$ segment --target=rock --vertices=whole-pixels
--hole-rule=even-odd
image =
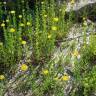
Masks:
[[[68,2],[66,10],[66,12],[70,12],[71,10],[76,11],[87,6],[89,6],[96,7],[94,5],[96,2],[96,0],[76,0],[77,1],[73,4],[72,4],[69,2]],[[74,0],[74,1],[75,1],[75,0]]]
[[[72,13],[73,14],[72,19],[74,21],[78,22],[82,22],[83,21],[83,17],[85,17],[94,22],[96,22],[96,11],[95,13],[96,7],[96,0],[81,0],[78,2],[73,3],[75,4],[68,3],[67,5],[65,17],[65,20],[69,19],[69,17]]]

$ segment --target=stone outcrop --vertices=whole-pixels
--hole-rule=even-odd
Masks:
[[[95,12],[96,8],[96,0],[79,0],[79,1],[74,3],[74,4],[69,3],[71,2],[67,3],[66,11],[65,18],[65,19],[69,19],[70,14],[72,13],[73,15],[72,20],[76,21],[77,22],[82,22],[83,18],[83,17],[87,17],[85,18],[92,20],[90,21],[96,22],[96,10]]]

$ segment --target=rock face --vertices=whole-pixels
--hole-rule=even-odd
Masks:
[[[77,1],[76,2],[72,4],[69,2],[68,2],[66,11],[68,12],[72,10],[74,10],[75,11],[80,9],[84,7],[85,6],[91,5],[92,7],[92,4],[96,3],[96,0],[75,0],[73,1]],[[93,5],[93,7],[94,7],[94,6]]]
[[[82,22],[83,18],[84,17],[85,17],[90,20],[94,22],[96,22],[96,10],[95,12],[96,8],[96,0],[78,0],[80,1],[73,3],[75,4],[68,3],[67,5],[65,17],[66,17],[65,20],[68,19],[69,19],[70,14],[73,14],[72,20],[76,21],[77,22]]]

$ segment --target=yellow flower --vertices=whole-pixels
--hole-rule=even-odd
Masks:
[[[49,40],[52,36],[50,33],[48,36],[48,38]]]
[[[57,27],[56,26],[52,26],[52,30],[55,31],[57,30]]]
[[[27,22],[27,26],[30,26],[32,24],[29,22]]]
[[[20,36],[19,40],[21,41],[22,39]]]
[[[23,71],[27,71],[28,70],[28,66],[26,64],[22,64],[20,69]]]
[[[43,71],[42,69],[42,74],[46,75],[50,72],[46,69],[44,69]]]
[[[41,4],[44,4],[44,2],[41,2]]]
[[[86,82],[85,84],[84,82],[84,86],[89,87],[89,84]]]
[[[10,32],[14,33],[16,30],[14,28],[10,28]]]
[[[70,79],[70,75],[69,77],[66,73],[66,75],[62,76],[61,80],[66,81],[68,81]]]
[[[86,19],[86,17],[83,17],[84,22]]]
[[[71,2],[69,3],[74,4],[75,2],[75,0],[71,0]]]
[[[47,16],[45,13],[44,17],[46,18]]]
[[[73,56],[77,56],[75,57],[79,56],[79,53],[76,49],[73,54]]]
[[[59,20],[60,19],[56,17],[54,18],[53,19],[54,22],[58,22]]]
[[[5,78],[5,76],[4,75],[0,75],[0,80],[4,80]]]
[[[6,21],[8,24],[9,20],[9,19],[7,19]]]
[[[26,44],[26,41],[23,40],[21,43],[24,45]]]
[[[15,11],[13,10],[9,12],[12,14],[15,14]]]
[[[0,46],[3,46],[3,44],[4,43],[0,42]]]
[[[2,22],[1,27],[5,27],[5,24],[3,23]]]
[[[22,15],[19,15],[19,18],[22,18]]]
[[[24,27],[24,23],[20,23],[20,26],[23,27]]]
[[[87,26],[87,22],[85,20],[83,23],[84,26]]]

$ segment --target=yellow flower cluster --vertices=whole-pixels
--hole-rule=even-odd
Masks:
[[[70,76],[66,74],[63,76],[62,76],[61,80],[66,81],[68,81],[70,78]]]
[[[0,75],[0,80],[4,80],[5,78],[5,76],[4,75]]]
[[[27,22],[27,26],[30,26],[32,24],[29,22]]]
[[[19,38],[20,42],[22,39],[20,36]]]
[[[26,41],[22,40],[21,44],[24,45],[26,44]]]
[[[20,18],[22,18],[22,15],[17,16]]]
[[[9,20],[9,19],[7,19],[6,21],[8,24]]]
[[[24,23],[20,23],[20,26],[23,27],[25,26]]]
[[[57,27],[56,26],[52,26],[52,30],[55,31],[57,30]]]
[[[59,20],[60,19],[56,17],[54,18],[53,19],[54,22],[58,22]]]
[[[85,26],[87,26],[87,21],[84,21],[83,24]]]
[[[2,22],[1,27],[5,27],[5,24],[3,23]]]
[[[13,33],[16,31],[15,28],[10,28],[10,32]]]
[[[26,25],[23,23],[18,24],[22,27],[24,27]],[[29,22],[26,23],[27,26],[31,26],[31,23]]]
[[[44,17],[46,18],[47,16],[45,13]]]
[[[28,70],[28,66],[26,64],[22,64],[20,68],[22,71],[27,71]]]
[[[75,2],[75,0],[71,0],[71,2],[69,3],[74,4]]]
[[[44,4],[44,2],[41,2],[41,4]]]
[[[15,14],[15,11],[13,10],[9,12],[12,14]]]
[[[50,72],[46,69],[43,69],[42,72],[43,75],[46,75]]]
[[[83,21],[87,20],[86,19],[86,17],[83,17]]]
[[[52,36],[50,33],[48,36],[48,38],[49,40]]]
[[[79,56],[79,52],[76,50],[73,52],[73,56],[77,56],[75,57]]]
[[[63,76],[59,78],[60,77],[56,77],[53,79],[57,81],[58,80],[62,81],[60,80],[64,81],[68,81],[70,78],[71,77],[67,74],[64,74]]]
[[[0,46],[3,46],[3,44],[4,43],[0,42]]]

